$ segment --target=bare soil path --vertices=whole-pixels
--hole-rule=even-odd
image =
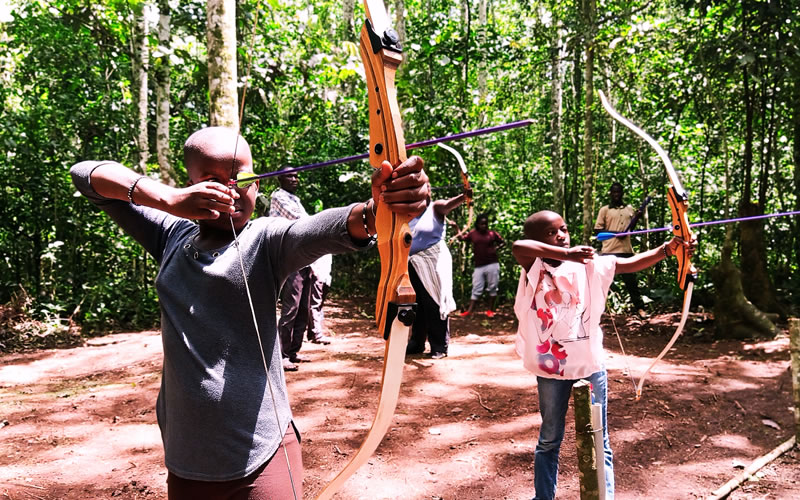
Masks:
[[[669,339],[678,317],[672,314],[640,319],[617,317],[615,321],[627,351],[622,355],[609,317],[605,321],[610,387],[609,417],[619,499],[700,499],[740,472],[737,466],[746,465],[793,435],[787,335],[765,342],[708,342],[701,333],[710,326],[702,316],[693,316],[688,333],[652,374],[641,401],[635,402],[628,369],[637,377]],[[165,467],[154,407],[160,379],[161,345],[157,331],[99,336],[80,348],[0,355],[0,499],[165,499]],[[372,459],[349,481],[338,497],[344,500],[367,499],[530,499],[533,495],[533,455],[540,421],[534,381],[514,353],[514,318],[509,309],[490,320],[481,315],[452,319],[453,336],[449,358],[434,361],[420,355],[407,358],[402,392],[392,428]],[[340,300],[327,307],[328,325],[336,340],[329,346],[305,344],[302,352],[313,360],[287,376],[296,422],[303,435],[305,498],[311,498],[334,476],[358,447],[372,420],[381,373],[384,342],[375,336],[372,323],[354,302]],[[800,453],[793,449],[763,469],[759,478],[730,495],[734,499],[800,499]],[[559,476],[559,499],[575,499],[579,496],[572,415],[570,411]]]

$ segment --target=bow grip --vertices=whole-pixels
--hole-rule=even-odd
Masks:
[[[688,221],[688,200],[685,192],[679,192],[674,186],[670,186],[667,192],[669,200],[669,205],[672,213],[673,229],[673,235],[681,238],[685,241],[692,241],[694,237]],[[693,266],[685,248],[680,246],[675,256],[678,262],[678,283],[681,289],[685,289],[689,282],[694,282],[697,276],[697,269]]]

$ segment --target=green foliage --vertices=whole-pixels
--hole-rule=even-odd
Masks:
[[[595,87],[605,90],[620,110],[660,141],[672,156],[689,194],[693,221],[723,217],[727,198],[733,207],[743,198],[758,197],[765,212],[797,207],[795,102],[792,97],[800,80],[800,52],[797,45],[798,12],[785,2],[747,4],[688,0],[599,2],[597,26],[587,27],[576,2],[490,2],[486,27],[478,26],[478,1],[406,0],[406,60],[396,78],[407,143],[524,118],[536,120],[531,127],[453,144],[465,156],[475,190],[475,213],[488,212],[491,225],[509,242],[502,254],[502,299],[512,299],[519,274],[508,249],[521,234],[521,224],[531,212],[552,207],[551,57],[562,56],[564,101],[561,147],[565,174],[565,218],[573,235],[581,234],[583,169],[583,43],[593,35],[596,56]],[[6,303],[21,284],[36,303],[29,309],[40,318],[71,315],[90,330],[150,326],[159,319],[152,283],[157,267],[140,248],[75,193],[67,172],[71,164],[86,159],[113,159],[132,165],[135,157],[135,112],[132,106],[130,37],[134,5],[123,1],[27,0],[14,9],[14,21],[0,26],[0,142],[2,149],[0,203],[0,302]],[[242,132],[251,145],[258,173],[365,152],[368,146],[367,100],[355,34],[345,32],[340,3],[330,0],[269,2],[239,1],[239,54],[240,76],[253,59]],[[596,102],[594,110],[596,178],[593,213],[604,203],[610,182],[623,182],[629,203],[636,205],[650,192],[656,195],[648,210],[650,227],[669,223],[664,170],[649,147],[610,120]],[[178,3],[172,10],[172,157],[180,160],[182,142],[208,120],[204,0]],[[298,194],[314,211],[367,199],[371,168],[364,161],[303,173]],[[768,266],[788,302],[797,302],[797,222],[783,220],[767,224]],[[335,257],[333,289],[372,295],[379,271],[376,251]],[[458,168],[452,156],[436,147],[419,150],[434,187],[458,183]],[[750,76],[755,132],[752,177],[744,167],[743,71]],[[705,270],[718,260],[725,229],[716,226],[702,233],[697,267]],[[471,255],[455,244],[455,291],[460,304],[469,299]],[[679,301],[674,278],[662,269],[648,274],[648,287]],[[664,234],[637,241],[640,249],[663,242]],[[723,187],[726,158],[731,172],[731,193]],[[355,26],[360,26],[364,11],[357,1]],[[701,272],[699,288],[708,292],[711,285]],[[257,13],[260,22],[255,38],[250,35]],[[453,214],[463,226],[466,211]],[[275,185],[264,182],[262,192],[268,194]],[[554,46],[559,32],[562,46]]]

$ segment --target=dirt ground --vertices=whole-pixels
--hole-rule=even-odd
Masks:
[[[618,316],[613,320],[623,340],[626,355],[622,354],[609,316],[604,320],[610,380],[609,423],[614,452],[618,499],[701,499],[741,472],[741,468],[790,438],[793,432],[787,334],[766,342],[708,341],[711,323],[701,315],[692,315],[688,331],[650,377],[641,401],[636,402],[628,370],[638,377],[671,336],[679,314],[667,314],[642,319]],[[90,340],[84,347],[0,356],[0,499],[164,499],[166,474],[154,407],[160,379],[161,345],[157,331],[110,335]],[[482,315],[451,319],[453,335],[449,358],[433,361],[421,355],[407,358],[401,395],[391,430],[367,465],[358,470],[337,497],[343,499],[530,499],[533,495],[533,457],[540,420],[534,380],[514,354],[514,317],[509,307],[491,320]],[[372,420],[381,373],[383,345],[363,311],[352,302],[338,301],[327,307],[327,323],[335,340],[329,347],[305,343],[302,352],[313,360],[287,376],[296,422],[303,435],[304,497],[313,498],[355,452]],[[774,461],[729,497],[736,499],[800,499],[800,453],[795,448]],[[571,410],[562,451],[558,498],[579,498],[573,417]]]

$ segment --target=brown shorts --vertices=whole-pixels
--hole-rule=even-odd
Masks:
[[[278,450],[264,465],[248,476],[237,480],[218,482],[211,482],[183,479],[169,472],[167,480],[169,500],[282,500],[303,499],[302,488],[303,470],[301,448],[293,425],[290,425]],[[291,469],[291,480],[284,450],[288,456]],[[294,492],[291,484],[294,483]]]

